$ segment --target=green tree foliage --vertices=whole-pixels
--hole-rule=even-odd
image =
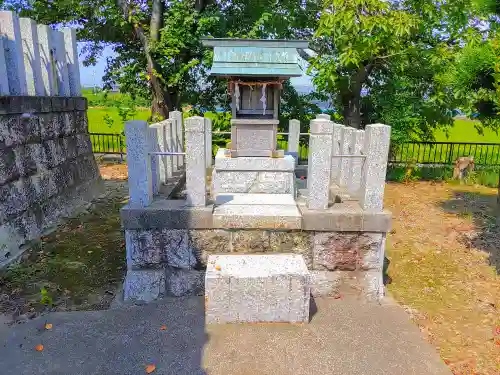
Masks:
[[[453,94],[453,89],[443,77],[449,72],[449,64],[467,43],[467,36],[478,20],[477,12],[468,0],[459,0],[452,2],[441,2],[426,0],[383,1],[379,0],[326,0],[319,27],[316,33],[315,48],[318,54],[311,64],[311,72],[315,74],[314,82],[322,92],[329,94],[338,112],[342,114],[345,124],[358,128],[368,123],[383,122],[393,126],[393,136],[395,140],[404,140],[413,137],[420,139],[430,139],[435,127],[451,125],[455,110],[461,106],[460,97]]]

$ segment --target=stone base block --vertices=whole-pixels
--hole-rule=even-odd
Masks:
[[[225,228],[229,229],[233,228],[242,229],[301,229],[302,220],[300,212],[296,206],[286,205],[268,205],[264,206],[258,205],[224,205],[214,209],[213,219],[215,225],[219,228]]]
[[[165,270],[161,269],[162,270],[128,270],[124,285],[124,301],[141,301],[148,302],[153,301],[165,295]]]
[[[295,159],[289,155],[280,158],[264,157],[236,157],[238,158],[227,157],[224,149],[219,149],[215,159],[213,179],[213,194],[230,193],[258,193],[281,194],[295,194],[295,177],[294,173],[295,163]]]
[[[281,322],[294,323],[307,323],[309,319],[310,285],[310,275],[302,256],[289,254],[278,254],[276,255],[214,255],[209,257],[205,283],[206,323]]]

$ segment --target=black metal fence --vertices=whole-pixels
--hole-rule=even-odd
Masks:
[[[452,165],[458,157],[467,156],[473,157],[476,165],[485,166],[500,166],[500,144],[494,143],[473,143],[451,142],[408,142],[402,144],[392,145],[389,157],[389,163],[396,164],[420,164],[443,165]]]
[[[445,165],[452,165],[458,157],[465,156],[470,156],[474,157],[475,164],[481,166],[500,166],[500,143],[472,143],[450,142],[406,142],[408,143],[396,144],[391,145],[389,160],[389,164],[397,164],[406,165],[410,164]],[[90,133],[90,137],[94,153],[107,154],[119,154],[122,160],[126,152],[125,141],[125,136],[121,134]],[[308,156],[309,135],[301,132],[299,144],[299,164],[307,164]],[[225,147],[230,140],[230,132],[213,132],[213,148],[214,156],[219,147]],[[288,144],[288,133],[278,133],[278,145],[279,149],[287,150]]]
[[[126,153],[125,140],[125,136],[121,134],[99,133],[90,133],[90,139],[92,144],[92,148],[94,153],[103,154],[115,154],[120,155],[121,161]]]

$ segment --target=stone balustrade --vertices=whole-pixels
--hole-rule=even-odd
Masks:
[[[81,88],[77,49],[76,30],[67,28],[59,30],[55,30],[45,25],[38,25],[32,20],[28,18],[19,18],[16,13],[9,11],[0,11],[0,95],[6,96],[10,95],[23,96],[57,96],[72,97],[81,96]]]
[[[353,200],[358,200],[363,210],[382,211],[387,164],[390,140],[390,126],[379,124],[366,125],[365,130],[360,130],[333,123],[328,115],[322,114],[311,122],[311,130],[309,146],[308,181],[308,208],[313,210],[326,209],[331,201],[330,192],[333,186],[343,191]]]
[[[141,207],[148,207],[152,202],[155,195],[162,193],[162,187],[168,184],[173,179],[179,179],[184,169],[185,158],[184,153],[183,116],[180,111],[171,111],[168,119],[149,126],[146,121],[128,121],[125,126],[129,180],[130,198],[131,204]],[[203,121],[203,135],[205,136],[205,121]],[[190,147],[191,143],[186,141],[186,148]],[[205,137],[202,145],[205,152]]]

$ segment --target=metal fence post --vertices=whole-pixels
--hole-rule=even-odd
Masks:
[[[119,144],[120,158],[120,163],[123,163],[124,160],[123,155],[123,143],[122,136],[120,133],[118,136],[119,140]]]

